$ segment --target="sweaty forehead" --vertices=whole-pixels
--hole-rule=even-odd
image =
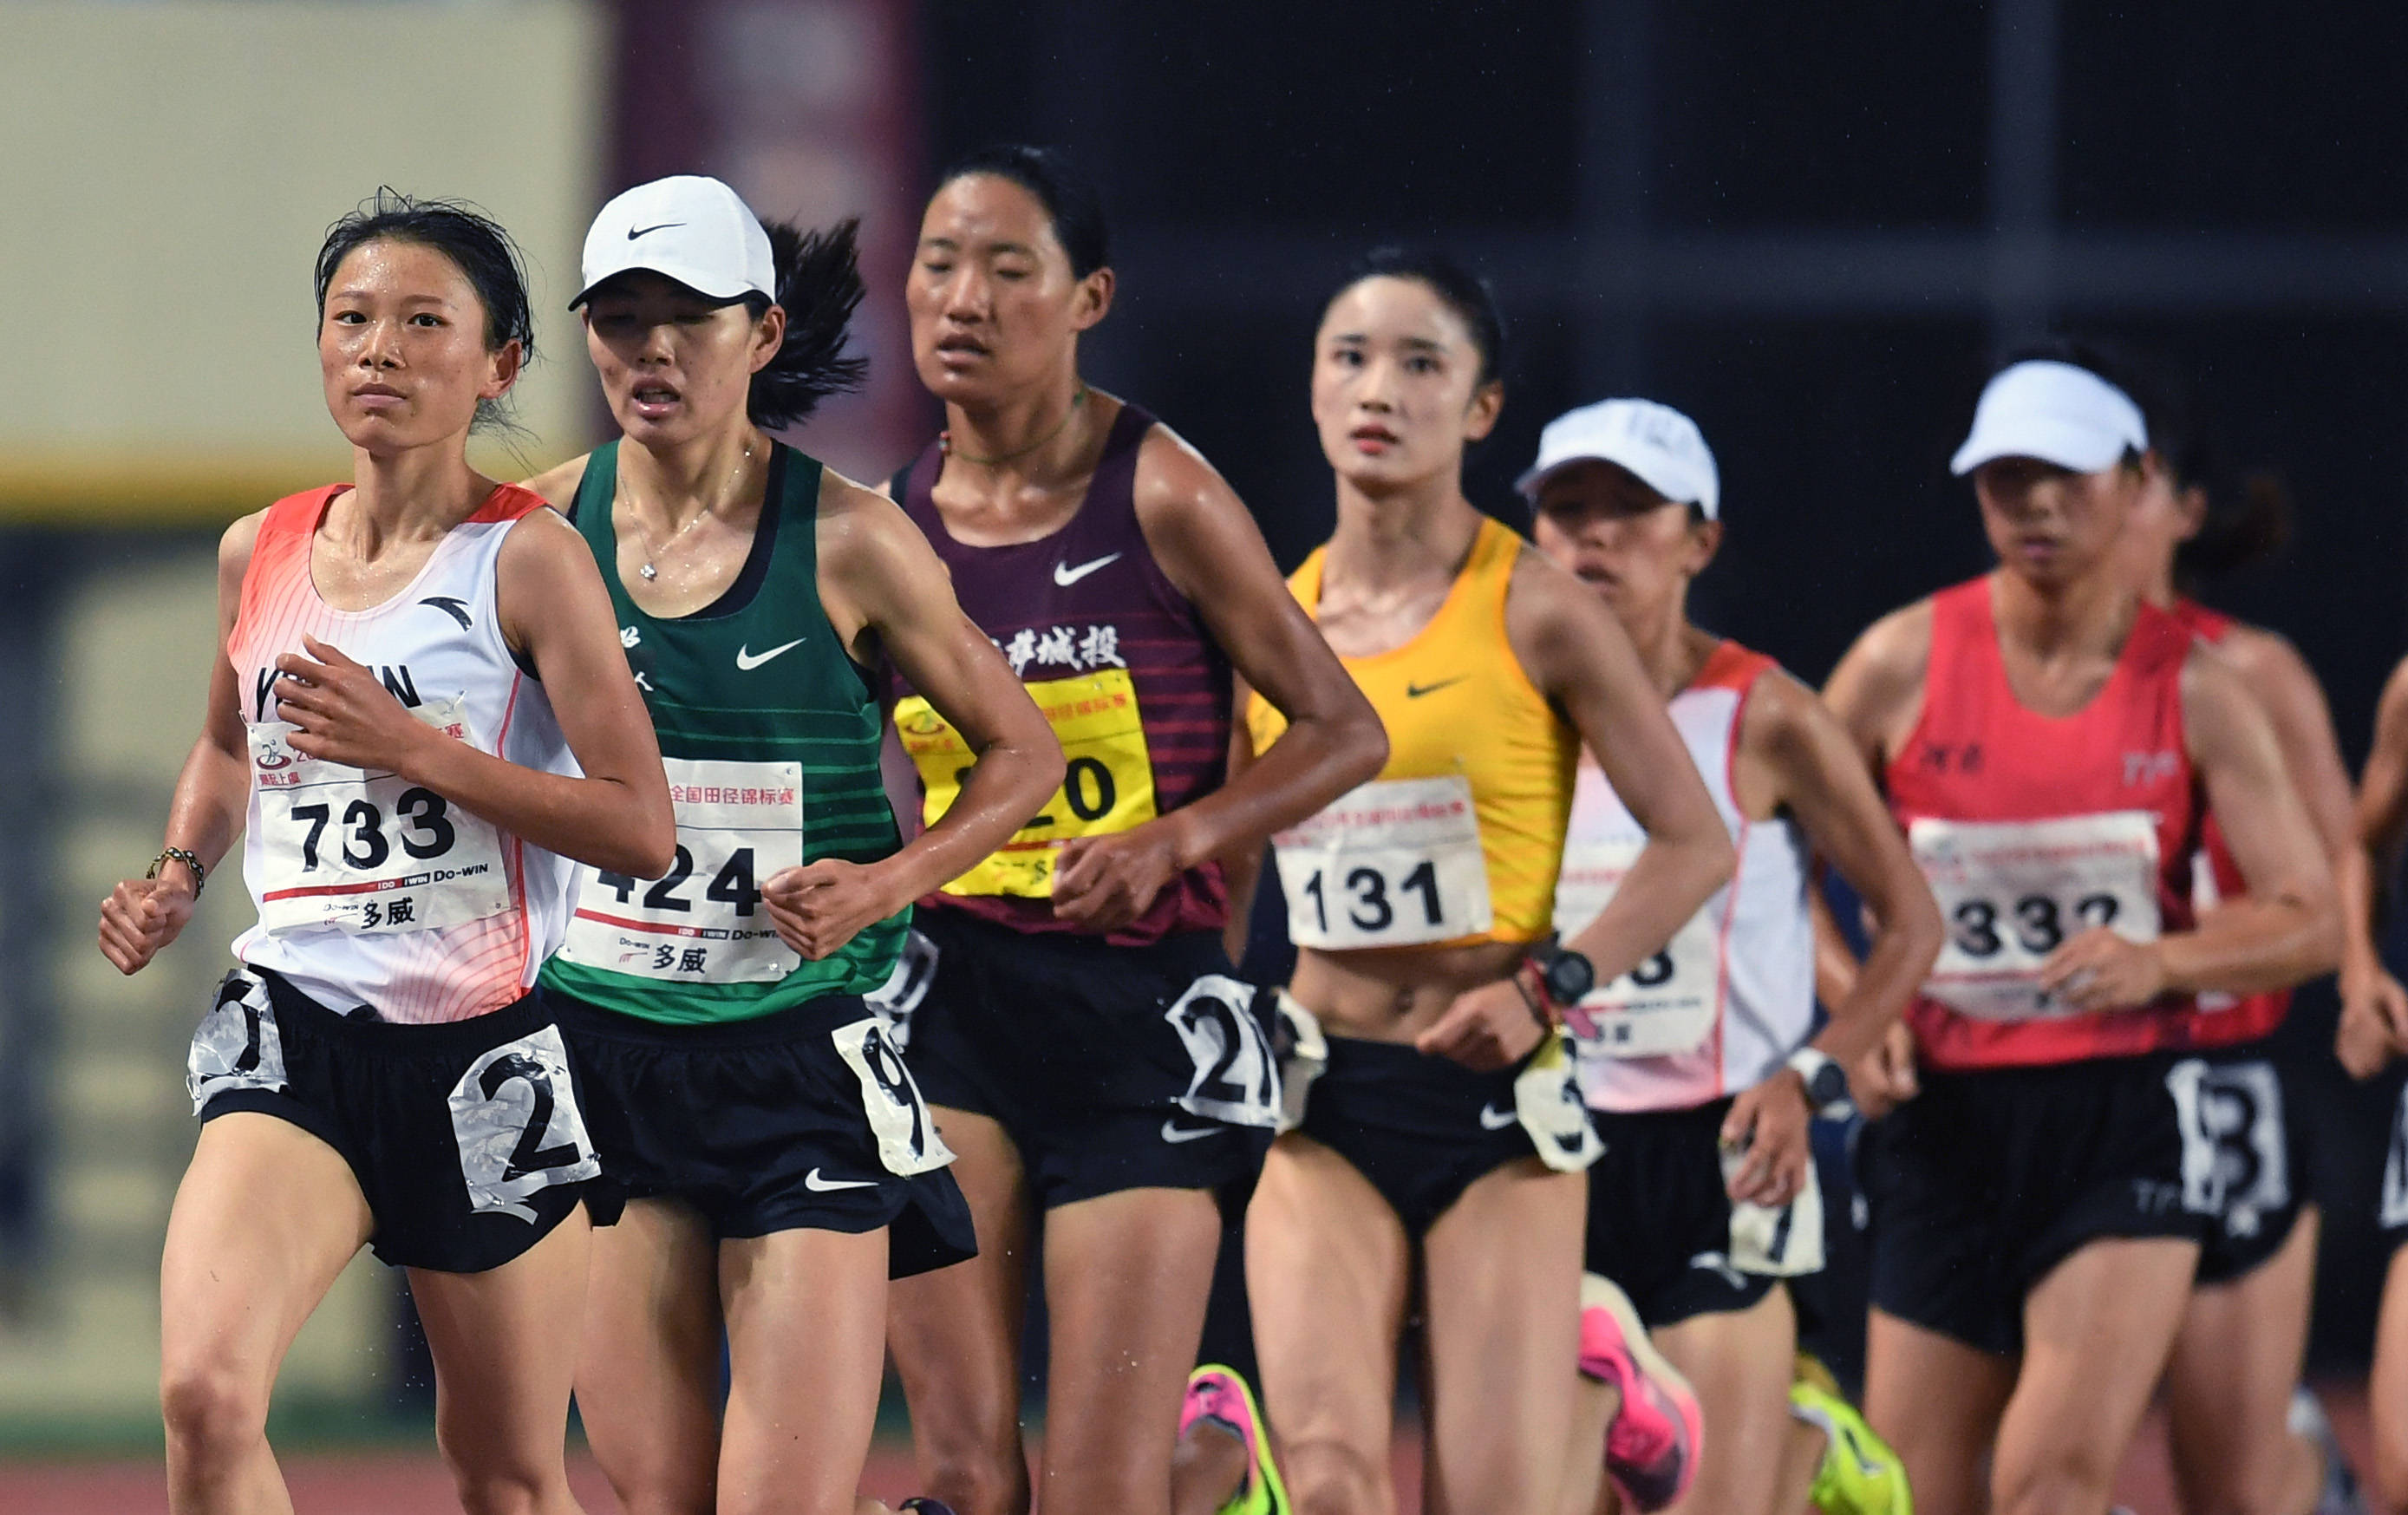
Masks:
[[[1460,316],[1434,291],[1421,280],[1377,275],[1358,281],[1341,292],[1329,305],[1321,327],[1324,337],[1357,336],[1373,341],[1415,345],[1448,351],[1464,350],[1471,346],[1469,332]]]
[[[921,230],[922,240],[945,240],[966,249],[995,249],[1007,246],[1036,251],[1062,252],[1049,215],[1037,196],[1020,184],[997,175],[976,173],[958,177],[942,186],[928,203]]]
[[[466,276],[448,254],[424,244],[395,237],[377,237],[355,248],[343,256],[329,285],[330,296],[351,293],[416,295],[452,301],[474,296]]]

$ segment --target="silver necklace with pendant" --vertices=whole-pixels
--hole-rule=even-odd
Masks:
[[[630,497],[630,516],[645,546],[645,560],[638,567],[639,576],[648,582],[658,579],[657,560],[666,548],[673,546],[698,523],[713,515],[728,502],[753,456],[753,445],[748,440],[744,452],[716,503],[695,514],[670,535],[666,541],[656,545],[642,520],[638,502]]]

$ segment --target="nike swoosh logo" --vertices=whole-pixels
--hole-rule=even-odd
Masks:
[[[1489,1106],[1484,1105],[1479,1114],[1480,1122],[1484,1129],[1495,1131],[1509,1128],[1519,1120],[1518,1114],[1512,1111],[1499,1111]]]
[[[809,638],[797,639],[757,654],[751,654],[747,646],[740,646],[735,659],[738,671],[751,671],[792,650]]]
[[[1425,685],[1409,682],[1406,693],[1409,698],[1419,698],[1464,680],[1468,676],[1458,676]]]
[[[1074,567],[1057,563],[1054,571],[1054,579],[1058,587],[1069,587],[1084,578],[1119,560],[1125,553],[1117,551]]]
[[[1744,1287],[1745,1280],[1741,1271],[1731,1265],[1726,1253],[1719,1251],[1705,1251],[1693,1256],[1689,1264],[1690,1268],[1714,1272],[1722,1278],[1734,1289]]]
[[[1222,1128],[1218,1126],[1193,1128],[1182,1128],[1173,1120],[1166,1120],[1161,1129],[1162,1139],[1170,1143],[1182,1143],[1204,1138],[1217,1134]]]
[[[628,240],[633,241],[656,231],[686,225],[682,222],[672,222],[639,228],[630,228],[626,235]]]
[[[821,1169],[816,1166],[806,1175],[806,1186],[809,1190],[821,1193],[865,1188],[878,1187],[876,1180],[841,1180],[824,1179]]]

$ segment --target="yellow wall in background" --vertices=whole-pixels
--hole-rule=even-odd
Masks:
[[[526,252],[544,360],[517,387],[519,416],[535,435],[523,462],[542,465],[590,443],[593,383],[576,321],[561,307],[576,289],[581,234],[598,202],[609,63],[606,21],[588,0],[180,0],[173,5],[0,1],[0,519],[110,523],[222,522],[290,491],[350,475],[350,455],[323,408],[314,354],[310,264],[327,224],[380,186],[474,200],[508,225]],[[520,478],[522,463],[488,441],[473,450],[489,473]]]

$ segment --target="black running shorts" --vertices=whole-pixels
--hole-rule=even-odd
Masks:
[[[1771,1272],[1749,1271],[1745,1241],[1733,1234],[1734,1208],[1727,1191],[1720,1152],[1720,1129],[1733,1101],[1727,1098],[1687,1109],[1626,1113],[1592,1112],[1605,1151],[1590,1169],[1585,1270],[1611,1279],[1624,1289],[1648,1328],[1659,1329],[1700,1314],[1746,1310],[1761,1301],[1779,1279]],[[1785,1250],[1794,1243],[1785,1229],[1775,1229],[1773,1246]],[[1820,1236],[1794,1238],[1795,1246],[1820,1248]]]
[[[1242,1203],[1268,1151],[1278,1108],[1278,1076],[1251,988],[1236,980],[1217,932],[1184,933],[1146,947],[1115,946],[1083,935],[1032,935],[938,907],[918,911],[903,974],[910,988],[888,1005],[906,1038],[906,1058],[928,1104],[996,1120],[1018,1151],[1035,1203],[1045,1209],[1130,1189],[1151,1187],[1213,1190],[1227,1203]]]
[[[2408,1242],[2408,1065],[2400,1065],[2391,1069],[2386,1079],[2395,1090],[2382,1186],[2376,1219],[2386,1246],[2393,1251]]]
[[[309,1132],[344,1157],[363,1191],[375,1222],[370,1246],[386,1264],[455,1273],[481,1272],[509,1262],[530,1249],[585,1200],[600,1224],[616,1219],[619,1196],[603,1178],[564,1038],[538,993],[473,1020],[428,1025],[384,1022],[364,1009],[343,1015],[318,1004],[276,975],[245,968],[227,975],[190,1046],[187,1087],[203,1122],[243,1111],[269,1114]]]
[[[2312,1122],[2298,1093],[2296,1064],[2267,1041],[2197,1055],[2193,1060],[2202,1067],[2186,1132],[2211,1157],[2218,1211],[2202,1251],[2197,1282],[2208,1286],[2235,1282],[2272,1258],[2286,1242],[2310,1191]]]
[[[549,994],[573,1053],[594,1137],[607,1174],[632,1198],[673,1197],[696,1208],[718,1238],[754,1237],[798,1228],[858,1234],[888,1228],[891,1276],[907,1277],[973,1256],[977,1251],[968,1204],[947,1167],[931,1118],[877,1017],[857,996],[828,995],[758,1018],[704,1024],[663,1024],[593,1006],[555,991]]]
[[[1300,1131],[1342,1156],[1366,1178],[1398,1215],[1410,1237],[1419,1238],[1478,1179],[1509,1163],[1540,1155],[1518,1113],[1516,1082],[1521,1067],[1479,1073],[1447,1058],[1422,1053],[1410,1045],[1328,1036],[1326,1067],[1311,1085]]]
[[[1873,1222],[1871,1303],[1887,1313],[1985,1351],[2008,1355],[2021,1351],[2025,1297],[2057,1264],[2088,1243],[2103,1239],[2159,1237],[2203,1242],[2217,1208],[2204,1162],[2190,1171],[2177,1089],[2202,1070],[2198,1060],[2155,1055],[2042,1066],[1922,1074],[1922,1093],[1869,1129],[1862,1156]]]

